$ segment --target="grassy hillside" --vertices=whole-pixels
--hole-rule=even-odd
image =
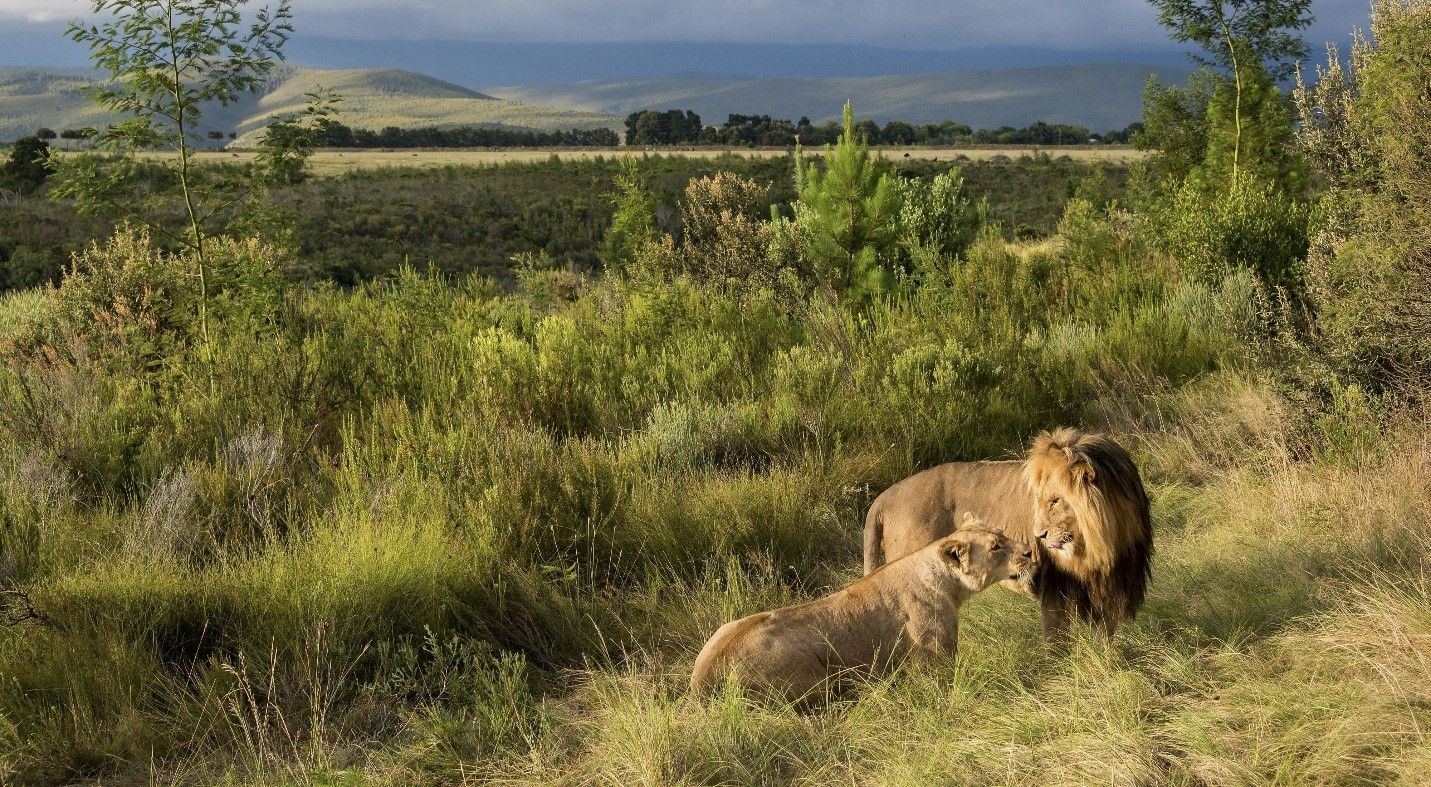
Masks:
[[[639,81],[601,81],[572,84],[490,88],[488,93],[513,100],[625,115],[638,110],[679,108],[695,110],[707,124],[721,124],[728,114],[765,114],[793,120],[804,115],[817,122],[838,118],[840,107],[849,99],[860,117],[870,117],[882,123],[893,118],[917,124],[952,119],[977,128],[1023,127],[1037,120],[1082,125],[1098,131],[1124,127],[1141,116],[1143,86],[1149,74],[1158,71],[1166,84],[1183,81],[1185,70],[1133,65],[1080,65],[1030,68],[972,69],[933,74],[853,78],[669,79]]]
[[[579,110],[568,110],[498,99],[423,75],[390,69],[361,69],[329,71],[285,67],[278,70],[263,94],[249,97],[228,107],[211,107],[204,113],[203,129],[238,133],[240,145],[253,143],[253,134],[267,124],[274,115],[295,111],[305,103],[304,94],[322,85],[344,97],[339,107],[343,123],[364,128],[470,125],[485,125],[546,130],[619,126],[619,120],[609,114]],[[43,126],[58,130],[103,125],[108,119],[80,91],[89,79],[77,74],[0,68],[0,141],[26,135]]]
[[[1153,68],[1133,65],[1086,65],[1080,66],[956,71],[938,74],[858,78],[680,79],[495,88],[483,93],[412,72],[389,69],[314,70],[288,67],[280,70],[264,93],[226,108],[214,107],[205,115],[205,128],[239,133],[242,146],[274,115],[299,109],[306,93],[321,85],[342,95],[341,121],[355,128],[485,125],[546,130],[621,126],[622,116],[641,109],[692,108],[708,123],[721,124],[728,113],[765,114],[791,119],[807,116],[818,122],[834,117],[846,99],[852,100],[859,116],[921,123],[953,119],[977,128],[1022,127],[1036,120],[1080,124],[1096,130],[1120,128],[1140,116],[1142,85]],[[88,79],[75,73],[0,68],[0,140],[14,139],[44,126],[58,130],[102,125],[106,119],[79,91]],[[1182,80],[1186,72],[1160,68],[1166,83]]]
[[[0,68],[0,143],[33,133],[43,126],[57,131],[100,126],[106,121],[106,114],[81,93],[82,88],[93,80],[87,73]]]

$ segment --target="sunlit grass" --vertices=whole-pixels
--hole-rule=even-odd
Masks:
[[[49,621],[0,629],[0,777],[28,784],[156,782],[399,784],[1189,784],[1414,783],[1426,761],[1431,641],[1425,562],[1431,447],[1416,413],[1300,413],[1238,350],[1246,280],[1209,287],[1128,272],[1158,265],[1107,233],[1090,232],[1035,246],[986,237],[962,260],[860,313],[822,304],[794,307],[768,293],[726,296],[678,278],[671,282],[591,281],[560,302],[412,273],[354,288],[291,288],[269,318],[220,308],[213,388],[195,382],[196,351],[142,308],[143,280],[117,301],[105,276],[73,277],[64,287],[70,321],[12,332],[0,384],[0,584],[23,588]],[[691,665],[702,644],[725,620],[821,596],[856,579],[863,510],[883,485],[936,460],[1009,456],[1036,430],[1060,422],[1109,429],[1134,452],[1152,496],[1157,552],[1147,607],[1105,647],[1079,629],[1066,654],[1044,648],[1033,601],[996,588],[963,609],[958,658],[909,667],[816,710],[755,703],[731,689],[706,702],[687,695]],[[92,251],[86,264],[142,274],[150,252],[130,236]],[[32,293],[0,303],[0,315],[37,314]]]

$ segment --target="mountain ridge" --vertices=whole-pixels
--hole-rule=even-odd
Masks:
[[[354,128],[483,126],[547,131],[603,127],[621,130],[626,114],[647,109],[695,110],[707,125],[721,125],[730,114],[763,115],[792,120],[805,116],[817,123],[837,118],[845,101],[851,101],[857,116],[881,123],[894,119],[916,124],[953,120],[976,128],[1021,127],[1039,121],[1085,126],[1095,133],[1120,128],[1141,117],[1141,90],[1148,75],[1158,70],[1166,82],[1181,82],[1188,72],[1184,69],[1124,64],[1083,65],[958,70],[938,73],[863,77],[727,77],[704,74],[674,78],[631,80],[600,79],[568,84],[472,88],[425,74],[395,68],[313,69],[284,65],[273,73],[262,95],[248,96],[228,107],[206,107],[201,132],[235,133],[241,146],[256,142],[254,135],[275,117],[302,109],[309,93],[321,86],[341,96],[338,121]],[[43,126],[58,130],[102,125],[113,120],[84,96],[84,86],[100,77],[97,72],[75,69],[0,68],[0,141],[18,138]]]
[[[237,134],[240,145],[253,143],[255,134],[275,117],[300,110],[307,102],[307,93],[323,87],[341,96],[338,120],[350,126],[367,128],[468,125],[543,130],[580,128],[619,127],[620,118],[604,113],[539,106],[494,97],[465,86],[450,83],[428,75],[392,68],[321,70],[284,65],[275,70],[261,94],[245,96],[229,106],[204,106],[200,134],[212,131]],[[0,68],[0,142],[11,140],[45,127],[55,130],[101,126],[116,120],[85,95],[84,87],[102,77],[98,72],[70,69],[19,68]]]
[[[635,80],[590,80],[571,84],[482,87],[483,91],[500,98],[621,115],[645,109],[695,111],[707,125],[720,125],[729,114],[767,115],[793,120],[804,115],[817,123],[838,118],[843,103],[849,99],[858,117],[883,122],[896,119],[915,124],[954,120],[976,128],[1021,127],[1037,121],[1083,125],[1096,132],[1122,128],[1141,117],[1143,88],[1148,77],[1156,72],[1165,83],[1182,83],[1189,73],[1187,69],[1131,64],[1091,64],[1076,66],[1043,66],[994,69],[964,69],[938,73],[865,77],[699,77]]]

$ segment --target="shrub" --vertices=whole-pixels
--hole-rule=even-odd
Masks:
[[[1303,204],[1284,195],[1273,185],[1247,177],[1238,179],[1229,190],[1211,196],[1189,181],[1178,189],[1165,211],[1154,212],[1145,219],[1164,249],[1177,258],[1192,279],[1210,284],[1217,282],[1234,269],[1248,269],[1269,285],[1298,289],[1302,279],[1301,263],[1307,254],[1309,211]]]
[[[1300,81],[1295,96],[1303,123],[1298,139],[1318,172],[1331,186],[1320,202],[1326,220],[1314,238],[1308,262],[1308,292],[1316,310],[1317,346],[1338,371],[1377,389],[1393,387],[1419,399],[1431,374],[1431,310],[1427,306],[1431,285],[1431,186],[1427,173],[1431,169],[1431,98],[1424,89],[1424,77],[1431,65],[1431,4],[1418,0],[1387,0],[1373,4],[1370,40],[1358,35],[1345,68],[1331,49],[1328,63],[1313,88]]]
[[[912,180],[903,182],[903,203],[898,219],[905,251],[914,261],[916,270],[927,269],[933,260],[957,257],[973,242],[979,229],[981,209],[970,200],[964,188],[964,181],[956,171],[937,174],[932,180]]]

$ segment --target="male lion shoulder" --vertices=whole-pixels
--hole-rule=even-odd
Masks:
[[[1065,427],[1036,437],[1024,461],[964,462],[941,465],[894,484],[874,501],[866,518],[864,565],[868,573],[879,565],[881,555],[891,562],[958,528],[958,517],[970,512],[985,520],[989,529],[1036,545],[1034,594],[1040,599],[1046,639],[1061,638],[1072,615],[1091,621],[1099,635],[1111,635],[1121,622],[1132,619],[1143,604],[1153,551],[1149,502],[1136,466],[1123,446],[1106,436]]]
[[[957,647],[957,612],[966,599],[993,583],[1004,580],[1028,580],[1033,552],[1028,545],[987,530],[963,529],[890,564],[831,595],[812,602],[759,613],[723,625],[704,646],[696,660],[691,681],[692,692],[707,692],[732,676],[749,688],[794,700],[810,700],[836,689],[847,674],[881,670],[913,653],[952,655]]]

